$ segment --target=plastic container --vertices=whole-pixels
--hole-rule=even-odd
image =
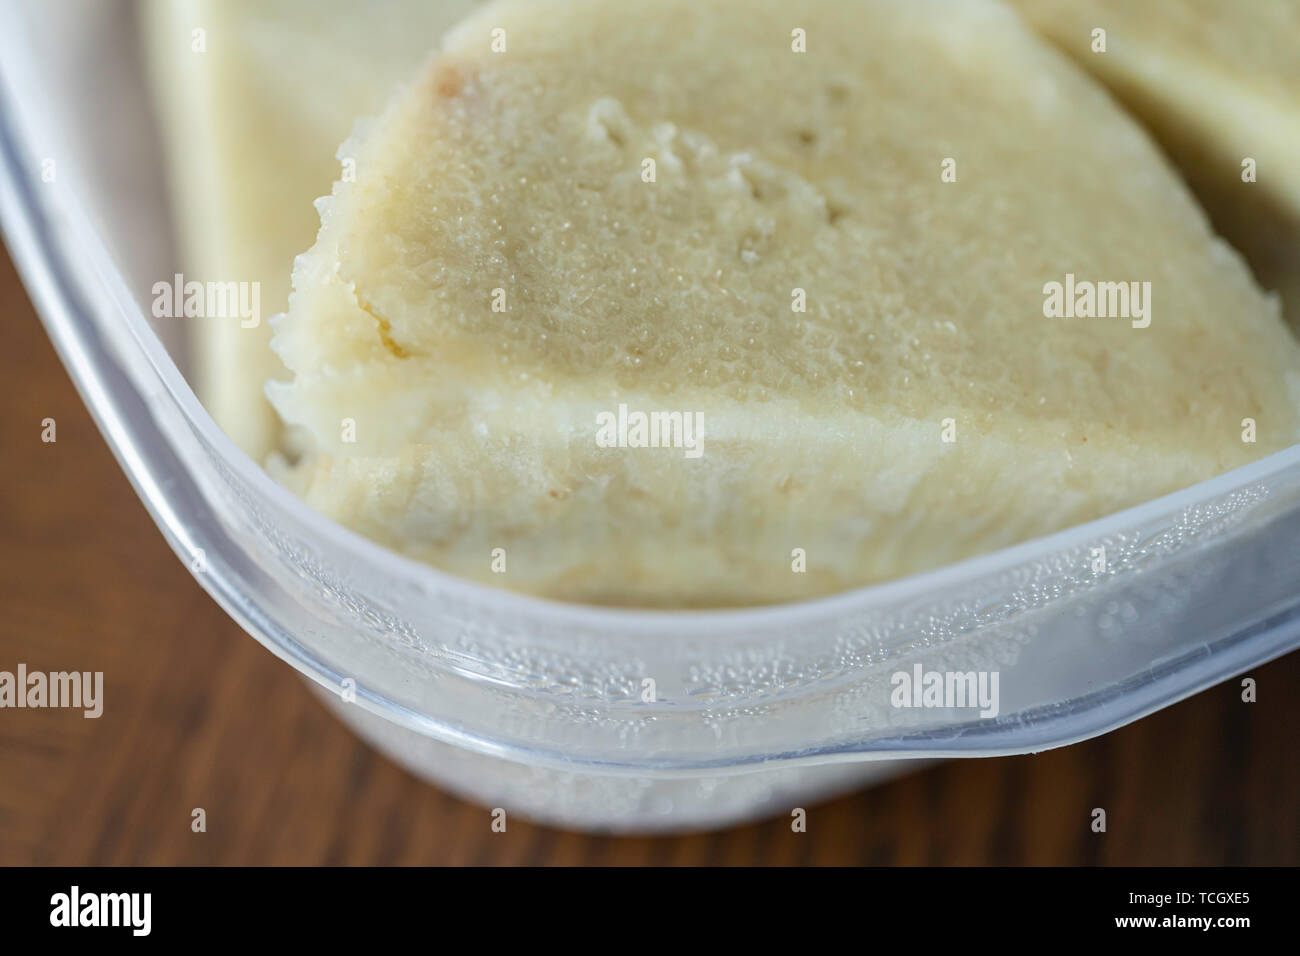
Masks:
[[[149,512],[199,582],[246,631],[316,684],[343,720],[415,773],[489,806],[573,827],[638,831],[705,827],[792,808],[903,769],[915,758],[972,757],[1038,751],[1104,733],[1296,647],[1300,640],[1300,446],[1124,513],[937,571],[812,602],[751,610],[678,613],[595,609],[533,599],[461,581],[382,549],[319,516],[274,483],[215,427],[185,382],[184,336],[149,323],[150,285],[171,275],[169,220],[131,26],[113,3],[7,4],[0,14],[0,211],[9,247],[64,363]],[[893,707],[894,673],[998,672],[999,714],[981,719],[972,709]],[[58,173],[52,183],[41,177],[52,157]],[[647,679],[654,681],[654,701],[642,699]]]

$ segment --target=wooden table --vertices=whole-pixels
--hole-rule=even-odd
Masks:
[[[488,811],[436,791],[364,746],[327,713],[293,672],[230,622],[173,556],[127,483],[67,379],[7,259],[0,258],[0,306],[5,336],[0,355],[0,425],[4,467],[0,479],[0,669],[104,671],[106,709],[97,721],[68,710],[0,710],[0,864],[1290,864],[1300,863],[1300,771],[1295,738],[1300,725],[1300,654],[1255,670],[1259,701],[1245,705],[1234,681],[1100,739],[1031,757],[951,762],[810,810],[807,833],[794,834],[786,819],[682,838],[594,838],[512,821],[506,834],[491,833]],[[1088,827],[1092,807],[1107,808],[1108,831],[1095,835]],[[57,443],[41,443],[41,420],[57,421]],[[191,832],[191,813],[200,806],[207,814],[207,832]]]

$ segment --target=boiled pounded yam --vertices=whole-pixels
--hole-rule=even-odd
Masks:
[[[447,28],[480,3],[476,0],[242,0],[146,0],[140,10],[152,81],[158,102],[181,248],[179,265],[188,281],[258,283],[259,322],[233,313],[191,318],[196,390],[216,422],[247,452],[259,461],[279,443],[280,422],[264,398],[264,382],[285,372],[270,347],[269,316],[286,308],[293,258],[310,245],[319,221],[311,205],[341,173],[336,153],[358,118],[382,110],[394,86],[416,68]]]
[[[1246,255],[1263,288],[1280,292],[1291,327],[1300,331],[1300,0],[1141,0],[1012,0],[1031,25],[1108,86],[1153,131],[1211,214],[1214,227]]]
[[[312,434],[317,451],[287,478],[313,507],[379,542],[458,575],[553,598],[662,607],[758,604],[817,596],[946,564],[1146,501],[1293,444],[1300,435],[1300,351],[1238,256],[1220,239],[1146,134],[1096,85],[996,3],[739,0],[536,0],[493,4],[462,22],[389,110],[352,145],[357,176],[334,186],[315,246],[297,261],[289,313],[276,320],[274,346],[294,378],[268,387],[283,420]],[[658,413],[664,447],[649,447],[635,416]]]

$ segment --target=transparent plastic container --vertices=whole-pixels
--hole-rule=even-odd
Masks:
[[[629,831],[700,828],[790,809],[905,769],[920,758],[973,757],[1040,751],[1107,732],[1296,647],[1300,640],[1300,447],[1106,519],[925,574],[806,603],[747,610],[675,613],[610,610],[548,602],[462,581],[383,549],[316,514],[273,482],[214,425],[185,381],[185,341],[177,328],[150,325],[150,285],[172,274],[170,223],[133,32],[120,3],[5,4],[0,11],[0,210],[7,242],[62,360],[147,509],[199,582],[247,632],[314,682],[342,719],[413,772],[483,804],[566,826]],[[1000,713],[985,719],[968,709],[893,707],[891,676],[923,670],[999,673]],[[646,679],[655,681],[654,702],[641,699]],[[52,183],[41,175],[52,157],[58,172]]]

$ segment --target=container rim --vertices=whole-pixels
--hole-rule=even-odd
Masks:
[[[910,577],[803,602],[755,608],[679,611],[606,608],[550,601],[460,579],[386,549],[324,518],[277,484],[229,439],[205,412],[133,298],[84,207],[65,192],[37,189],[14,127],[8,86],[0,69],[0,217],[10,248],[60,356],[114,454],[174,551],[184,559],[188,531],[160,467],[172,429],[188,428],[223,456],[232,473],[342,551],[425,590],[530,619],[587,628],[606,625],[630,637],[708,638],[721,653],[746,632],[718,633],[747,623],[799,625],[981,580],[1039,556],[1060,551],[1174,513],[1285,471],[1300,472],[1300,445],[1161,498],[1061,532]],[[1113,729],[1293,648],[1300,637],[1300,615],[1292,611],[1266,620],[1211,647],[1203,644],[1153,664],[1138,682],[1074,699],[1068,709],[1046,708],[983,726],[958,725],[890,738],[872,738],[799,750],[702,759],[641,759],[631,754],[594,759],[491,734],[416,710],[390,695],[366,686],[356,686],[356,702],[369,712],[430,738],[483,754],[567,771],[652,776],[711,775],[752,769],[893,757],[978,756],[1031,752],[1072,743]],[[318,653],[235,591],[237,579],[218,572],[194,576],[233,619],[276,655],[323,688],[338,693],[341,675]],[[161,400],[163,390],[183,415],[147,423],[159,436],[136,434],[128,401]],[[128,342],[119,325],[103,323],[84,299],[87,290],[105,296],[134,339]],[[114,371],[120,381],[106,379],[99,363],[123,357],[137,361]],[[81,271],[68,266],[73,254],[91,268]]]

